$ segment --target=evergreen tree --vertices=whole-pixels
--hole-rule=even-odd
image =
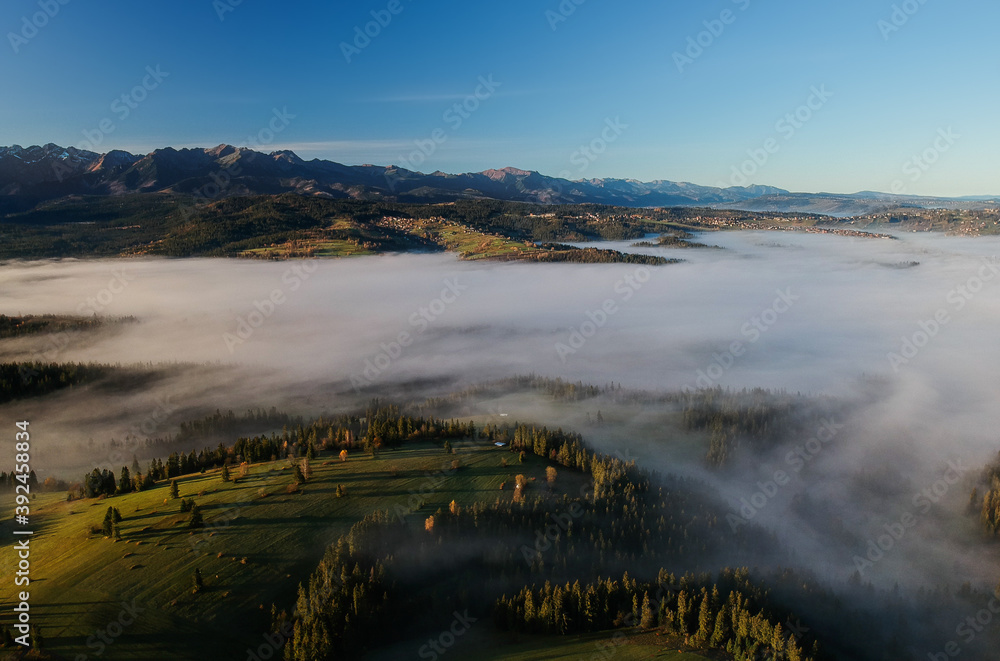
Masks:
[[[641,607],[640,626],[646,629],[653,629],[656,625],[656,614],[652,608],[648,592],[645,593]]]
[[[125,494],[133,491],[133,485],[131,476],[128,467],[123,466],[121,472],[120,478],[116,492],[119,494]]]
[[[228,464],[224,464],[221,471],[221,478],[223,482],[230,482],[231,478],[229,469]]]
[[[171,480],[170,493],[171,498],[175,499],[180,497],[179,492],[179,486],[176,480]]]
[[[132,475],[129,473],[128,466],[122,466],[122,474],[118,481],[118,486],[115,490],[115,493],[132,493]]]
[[[710,598],[707,592],[703,591],[698,620],[699,626],[697,633],[697,639],[703,643],[708,641],[712,634],[712,630],[713,620],[711,610]]]
[[[203,516],[201,512],[200,507],[192,502],[191,511],[191,519],[188,525],[189,528],[199,528],[203,526]]]

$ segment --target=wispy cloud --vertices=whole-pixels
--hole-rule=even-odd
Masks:
[[[288,143],[273,146],[271,150],[291,150],[298,154],[320,152],[330,153],[349,152],[382,153],[412,148],[413,144],[412,140],[400,139],[375,139],[371,140],[343,140],[311,141]]]

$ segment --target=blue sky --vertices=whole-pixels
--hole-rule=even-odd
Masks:
[[[706,185],[758,182],[799,191],[853,192],[866,189],[935,195],[1000,194],[995,162],[1000,146],[997,116],[1000,70],[1000,5],[993,0],[848,0],[822,2],[795,0],[629,1],[591,0],[479,2],[412,0],[277,3],[258,0],[102,0],[6,0],[0,8],[0,75],[5,93],[0,109],[0,145],[54,143],[141,152],[164,146],[209,146],[263,141],[262,150],[292,148],[304,158],[324,158],[346,163],[402,164],[424,171],[466,172],[509,165],[572,178],[609,177],[687,181]],[[377,35],[355,43],[357,29]],[[275,110],[295,117],[273,123]]]

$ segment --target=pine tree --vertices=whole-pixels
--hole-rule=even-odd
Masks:
[[[770,643],[772,649],[772,653],[776,658],[780,658],[785,655],[785,651],[786,647],[785,642],[785,638],[780,623],[774,625],[773,633]]]
[[[170,493],[171,498],[175,499],[180,497],[179,492],[179,486],[176,480],[171,480]]]
[[[203,526],[203,516],[199,506],[192,501],[191,512],[191,519],[188,526],[190,528],[199,528]]]
[[[652,608],[648,592],[646,592],[644,596],[641,608],[640,625],[642,628],[649,629],[656,627],[656,615]]]
[[[701,642],[707,642],[710,638],[712,634],[712,628],[713,620],[711,616],[710,601],[709,595],[703,589],[702,599],[699,612],[697,638]]]
[[[119,483],[116,490],[116,493],[121,494],[130,493],[133,489],[133,485],[129,469],[123,465],[121,472]]]
[[[690,633],[688,618],[689,610],[689,602],[687,592],[683,590],[678,594],[677,605],[677,615],[676,630],[680,633],[686,635]]]
[[[230,482],[231,478],[229,469],[228,464],[224,464],[221,471],[221,478],[223,482]]]
[[[718,647],[722,644],[726,637],[727,632],[726,617],[726,612],[724,608],[717,613],[712,635],[709,641],[709,645],[713,647]]]
[[[300,466],[297,463],[294,467],[293,476],[296,484],[300,485],[305,483],[306,479],[304,475]]]

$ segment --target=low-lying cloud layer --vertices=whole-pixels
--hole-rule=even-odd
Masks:
[[[894,241],[794,233],[732,232],[701,238],[725,250],[629,249],[686,259],[684,263],[662,267],[462,262],[449,255],[414,255],[304,262],[260,262],[221,260],[141,260],[8,263],[0,267],[0,314],[58,313],[136,317],[139,321],[93,333],[0,342],[0,359],[199,365],[120,393],[85,387],[0,408],[6,416],[33,417],[40,472],[82,469],[95,460],[70,450],[130,433],[151,437],[175,432],[177,421],[216,409],[278,406],[306,416],[345,409],[379,391],[412,399],[495,378],[524,373],[659,391],[711,387],[757,387],[836,396],[851,402],[851,418],[811,446],[798,472],[787,447],[719,475],[655,435],[657,411],[637,412],[627,439],[599,432],[592,438],[606,449],[624,448],[658,470],[698,476],[717,488],[736,513],[760,491],[753,521],[777,530],[818,571],[846,578],[871,541],[894,532],[905,515],[915,518],[886,554],[864,570],[864,579],[925,585],[964,576],[988,584],[995,553],[975,543],[976,521],[958,516],[977,471],[997,452],[1000,346],[994,338],[1000,315],[1000,239],[907,234]],[[511,415],[578,428],[579,415],[535,402]],[[789,483],[769,487],[778,470],[788,475]]]

